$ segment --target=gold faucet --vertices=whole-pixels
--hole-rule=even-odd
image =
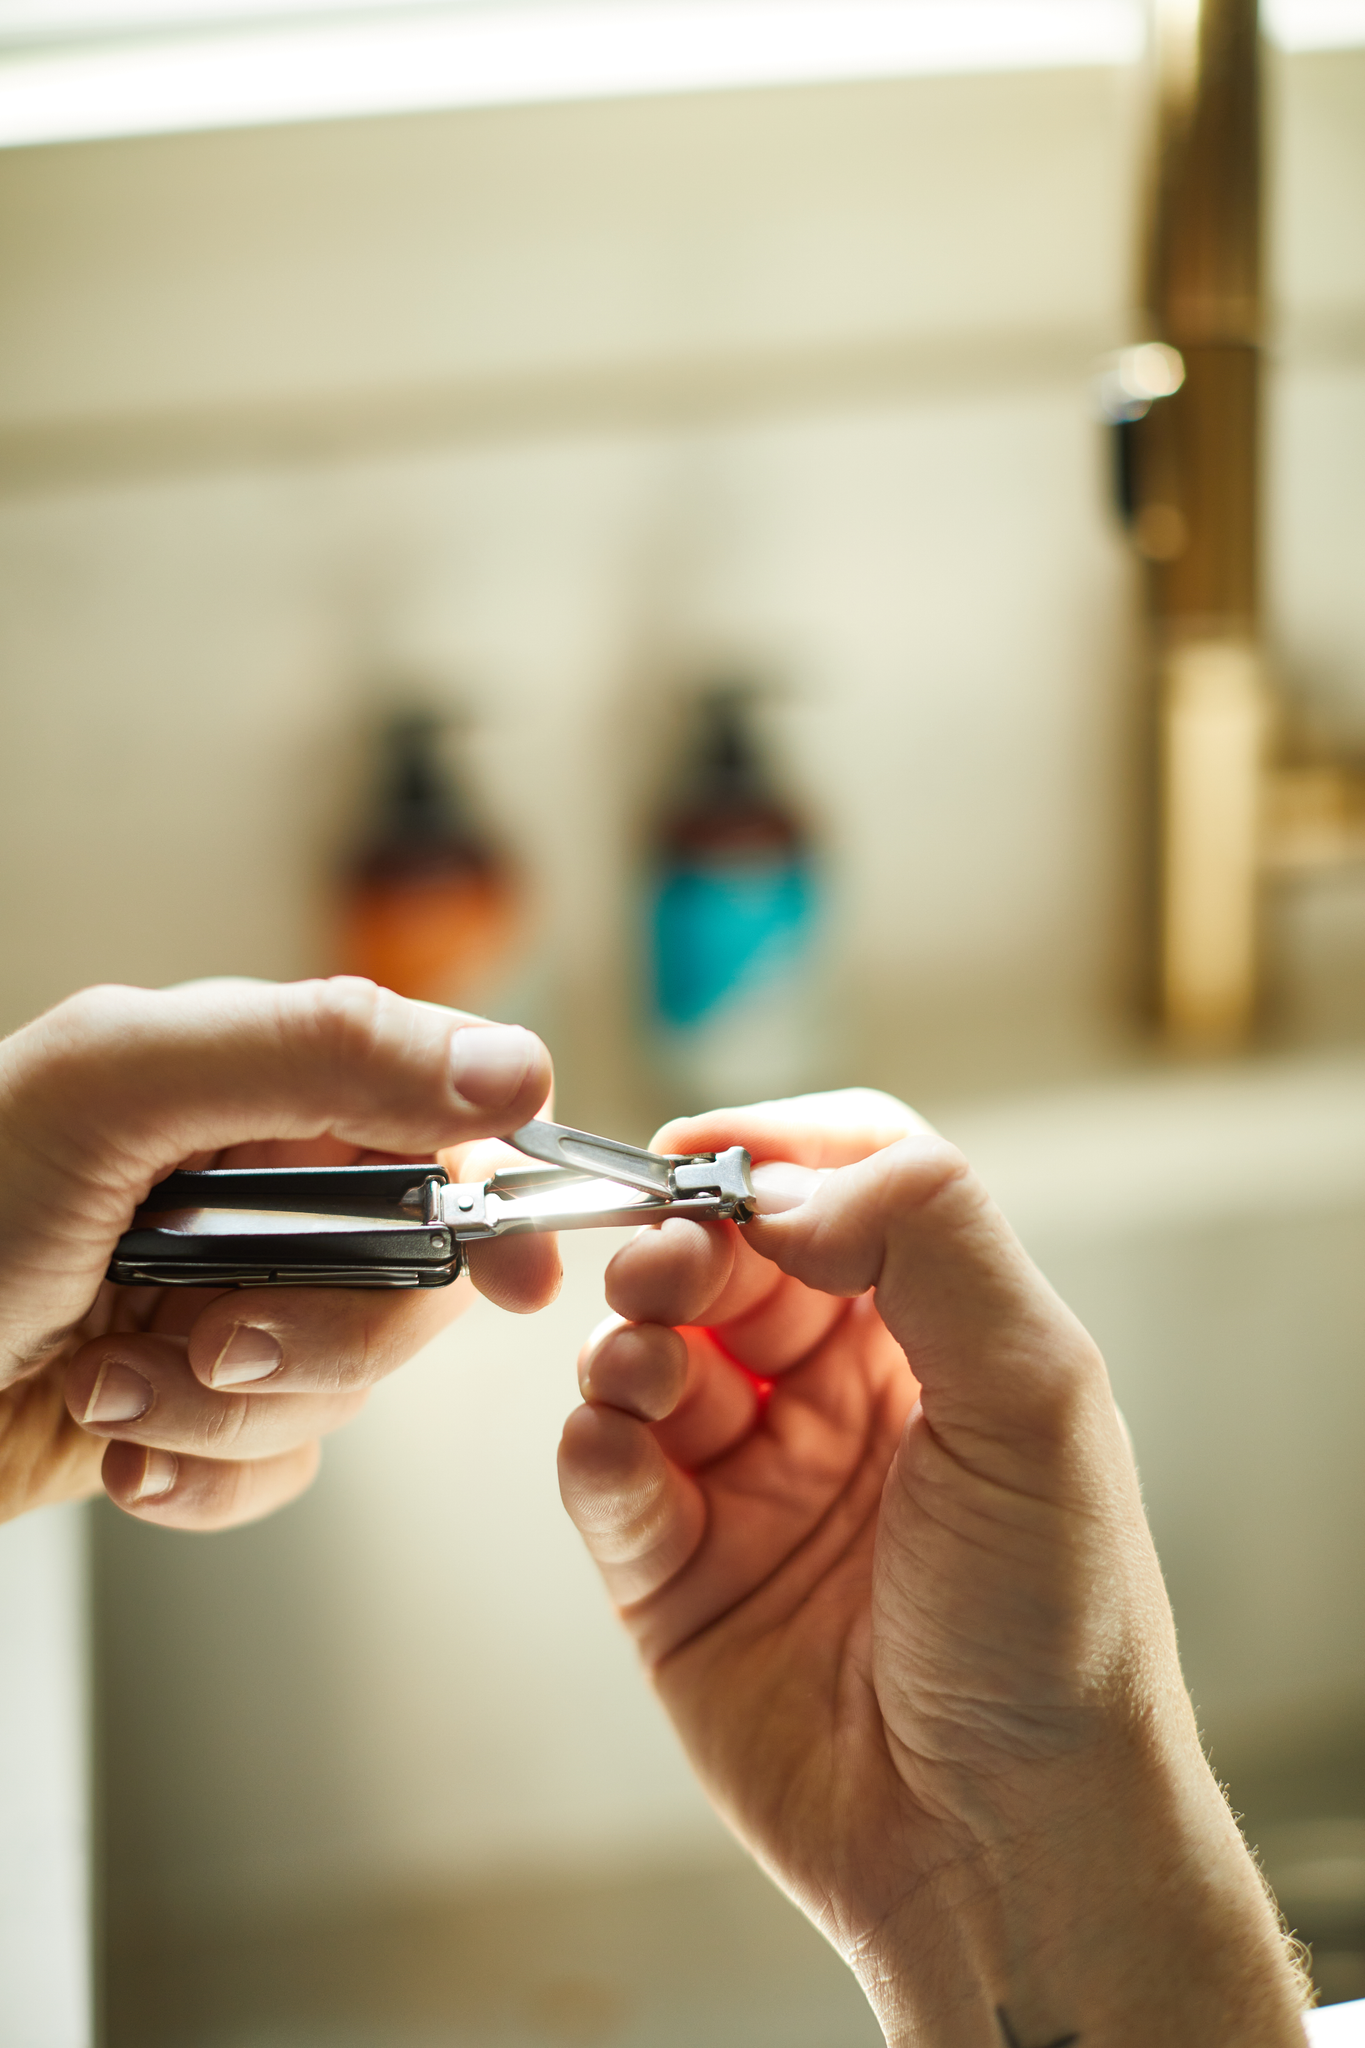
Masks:
[[[1134,543],[1144,559],[1155,678],[1156,898],[1154,974],[1160,1020],[1172,1039],[1212,1049],[1245,1041],[1255,1021],[1261,977],[1261,899],[1266,876],[1330,865],[1365,855],[1365,777],[1336,763],[1291,764],[1265,659],[1260,616],[1260,409],[1263,341],[1260,48],[1256,0],[1154,0],[1152,40],[1155,110],[1143,254],[1142,299],[1148,341],[1117,356],[1107,378],[1106,405],[1121,438],[1120,481]]]

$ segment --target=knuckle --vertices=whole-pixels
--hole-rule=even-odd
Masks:
[[[1003,1229],[1012,1237],[986,1185],[968,1159],[955,1146],[940,1140],[929,1155],[922,1199],[924,1206],[940,1209],[962,1229]]]
[[[91,986],[68,997],[6,1042],[3,1053],[3,1093],[5,1122],[10,1141],[38,1163],[89,1180],[97,1152],[109,1178],[118,1179],[124,1163],[119,1121],[109,1102],[109,1063],[145,1024],[149,1005],[156,999],[146,991],[112,984]]]
[[[20,1076],[39,1091],[46,1080],[49,1092],[58,1101],[83,1072],[99,1073],[102,1054],[118,1045],[145,1016],[149,997],[148,992],[112,984],[89,987],[66,998],[9,1042],[20,1063]]]
[[[251,1415],[252,1405],[248,1397],[238,1395],[225,1397],[220,1395],[205,1408],[199,1432],[201,1445],[205,1454],[233,1462]]]
[[[363,1390],[386,1376],[397,1362],[398,1344],[383,1311],[355,1314],[348,1303],[343,1313],[318,1334],[312,1349],[310,1384],[313,1392],[344,1398],[355,1393],[363,1397]]]
[[[69,996],[47,1013],[47,1022],[65,1038],[83,1042],[88,1039],[98,1040],[120,1034],[145,1013],[148,1003],[155,999],[150,992],[127,985],[108,983],[92,985]]]
[[[403,1002],[390,991],[359,977],[343,976],[292,985],[285,1000],[299,1011],[311,1057],[317,1057],[329,1070],[364,1068],[394,1046],[402,1034]]]
[[[905,1213],[941,1210],[957,1215],[977,1214],[990,1198],[966,1157],[953,1144],[936,1136],[928,1139],[917,1138],[871,1156],[872,1172],[886,1172],[885,1185],[893,1207]]]
[[[395,1362],[393,1341],[387,1326],[366,1317],[354,1332],[350,1343],[337,1354],[334,1367],[337,1392],[347,1392],[353,1387],[363,1388],[386,1376]]]
[[[308,1099],[335,1114],[355,1105],[386,1074],[390,1084],[401,1075],[411,1044],[411,1013],[401,997],[353,974],[312,981],[296,981],[280,990],[280,1034]]]
[[[919,1141],[916,1148],[922,1164],[922,1170],[930,1196],[959,1184],[979,1186],[973,1169],[964,1154],[948,1140],[936,1136],[932,1139]]]
[[[391,1348],[383,1328],[367,1316],[341,1329],[315,1366],[315,1384],[319,1392],[345,1399],[353,1394],[362,1398],[365,1389],[387,1375],[392,1363]]]
[[[1107,1370],[1101,1351],[1079,1325],[1050,1332],[1051,1342],[1041,1349],[1036,1366],[1018,1399],[1019,1426],[1037,1448],[1052,1454],[1070,1455],[1099,1406],[1113,1405]]]

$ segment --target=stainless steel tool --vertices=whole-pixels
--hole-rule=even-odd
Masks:
[[[225,1169],[176,1172],[154,1187],[115,1249],[107,1277],[124,1285],[406,1287],[449,1285],[465,1268],[465,1245],[518,1233],[636,1223],[674,1216],[744,1223],[756,1209],[749,1154],[736,1146],[715,1154],[662,1155],[537,1119],[513,1132],[507,1142],[540,1164],[506,1170],[481,1183],[456,1183],[434,1162],[337,1168]]]

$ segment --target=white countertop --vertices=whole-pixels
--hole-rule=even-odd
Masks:
[[[1308,2038],[1315,2048],[1356,2048],[1356,2044],[1365,2044],[1365,2001],[1353,2001],[1320,2009],[1307,2015],[1305,2025]]]
[[[1073,1089],[945,1109],[934,1121],[965,1152],[1021,1234],[1115,1237],[1154,1225],[1320,1210],[1365,1195],[1365,1059],[1355,1052],[1154,1071]]]

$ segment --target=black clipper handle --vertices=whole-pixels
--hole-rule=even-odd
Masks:
[[[430,1162],[345,1168],[223,1169],[174,1173],[155,1187],[116,1246],[106,1277],[119,1284],[215,1287],[293,1285],[355,1288],[402,1288],[449,1285],[464,1269],[463,1248],[439,1216],[436,1192],[449,1178],[443,1169]],[[223,1218],[230,1211],[251,1212],[251,1225],[235,1231]]]

